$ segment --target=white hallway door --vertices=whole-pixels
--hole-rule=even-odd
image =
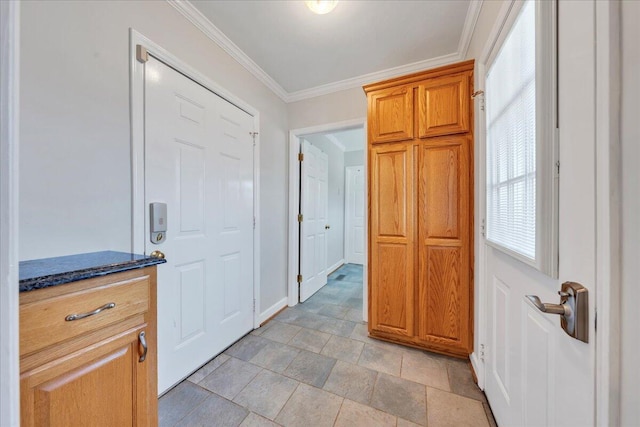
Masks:
[[[328,156],[318,148],[312,145],[304,139],[302,146],[303,160],[301,164],[301,204],[300,211],[302,215],[302,221],[300,227],[300,272],[302,279],[300,284],[299,297],[300,302],[304,302],[327,283],[327,264],[328,200]]]
[[[158,268],[158,351],[159,393],[165,391],[252,329],[253,323],[253,150],[253,117],[166,65],[150,57],[145,67],[145,156],[146,254],[158,249],[166,255],[167,263]],[[158,244],[151,243],[149,236],[149,204],[155,202],[167,203],[167,223],[166,240]]]
[[[364,166],[350,166],[346,168],[346,188],[345,195],[346,199],[345,208],[345,257],[347,263],[360,264],[364,264],[365,233],[364,232],[365,204],[364,181]]]
[[[498,424],[506,426],[594,426],[595,412],[595,353],[596,239],[595,100],[595,53],[594,2],[561,1],[558,8],[559,66],[559,151],[560,167],[559,192],[559,279],[554,279],[486,244],[487,322],[489,330],[485,352],[486,374],[485,391]],[[589,343],[569,337],[560,327],[560,316],[542,313],[525,296],[537,295],[544,303],[560,303],[558,292],[564,281],[578,282],[587,288],[589,293]]]

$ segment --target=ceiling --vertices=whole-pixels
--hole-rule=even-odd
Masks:
[[[316,96],[464,59],[470,36],[479,12],[481,0],[364,1],[342,0],[330,14],[314,15],[301,0],[291,1],[253,0],[237,1],[169,0],[171,4],[287,102]]]
[[[329,141],[345,152],[364,150],[366,141],[363,127],[331,132],[325,132],[314,134],[304,135],[304,138],[313,144],[324,139]]]

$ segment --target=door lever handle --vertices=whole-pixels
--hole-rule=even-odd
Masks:
[[[580,284],[575,282],[564,282],[558,294],[560,295],[560,304],[543,303],[537,295],[526,295],[526,298],[539,310],[544,313],[561,315],[560,324],[567,334],[576,339],[584,342],[588,342],[589,328],[589,317],[588,290]]]
[[[543,303],[538,296],[534,295],[525,295],[533,304],[537,308],[542,312],[550,314],[556,314],[561,315],[567,317],[571,317],[571,308],[563,303],[564,304],[559,304]]]

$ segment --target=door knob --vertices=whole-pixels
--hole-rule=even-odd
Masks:
[[[588,343],[589,318],[588,313],[588,290],[583,286],[574,282],[565,282],[558,293],[560,296],[560,304],[543,303],[538,296],[532,295],[526,295],[526,297],[536,308],[542,312],[550,314],[557,314],[561,316],[561,326],[569,336]]]
[[[325,229],[330,229],[330,225],[325,225]]]
[[[161,259],[165,259],[165,254],[162,252],[158,250],[154,250],[150,255],[151,257]]]

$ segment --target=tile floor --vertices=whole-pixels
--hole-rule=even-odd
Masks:
[[[414,426],[496,426],[484,395],[473,382],[470,369],[465,361],[371,339],[367,335],[367,325],[362,321],[362,266],[347,264],[332,274],[327,285],[306,302],[285,310],[264,326],[247,335],[166,394],[159,401],[159,426],[290,426],[312,427],[333,426],[364,427],[387,426],[407,427]]]

